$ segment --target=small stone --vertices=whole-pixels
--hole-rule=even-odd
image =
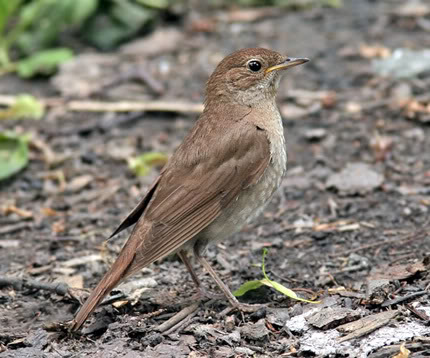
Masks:
[[[405,216],[410,216],[412,214],[412,210],[408,207],[407,207],[403,209],[403,212]]]
[[[234,352],[238,355],[252,356],[256,353],[251,349],[246,347],[236,347],[234,350]]]
[[[381,186],[384,181],[384,176],[374,170],[368,165],[364,163],[348,163],[346,167],[341,172],[333,174],[327,179],[326,186],[328,188],[335,188],[341,193],[353,195],[354,194],[364,194],[372,191]]]
[[[317,141],[322,139],[326,136],[327,132],[326,129],[322,128],[313,128],[305,131],[304,135],[307,140],[310,141]]]
[[[265,324],[265,320],[261,318],[257,323],[253,324],[248,324],[242,327],[240,331],[243,336],[249,339],[255,340],[259,340],[263,339],[269,334],[269,330],[267,328]]]
[[[278,327],[283,327],[287,321],[290,317],[288,310],[289,309],[283,308],[276,309],[272,308],[268,308],[267,311],[267,318],[266,316],[267,321],[273,325],[280,326]]]

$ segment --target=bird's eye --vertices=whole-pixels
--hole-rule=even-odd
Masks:
[[[260,70],[262,66],[260,62],[256,60],[252,60],[247,63],[248,67],[251,71],[256,72],[260,71]]]

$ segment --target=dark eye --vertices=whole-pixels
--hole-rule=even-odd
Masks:
[[[256,60],[252,60],[248,62],[248,67],[251,71],[256,72],[258,72],[261,68],[262,66],[260,62]]]

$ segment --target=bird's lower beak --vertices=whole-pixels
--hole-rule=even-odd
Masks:
[[[288,68],[303,64],[309,61],[309,59],[307,58],[287,58],[283,63],[273,66],[269,67],[265,72],[267,73],[271,72],[275,70],[284,70]]]

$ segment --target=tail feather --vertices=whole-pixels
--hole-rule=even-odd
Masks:
[[[128,276],[132,274],[142,267],[138,268],[133,265],[137,249],[141,241],[137,236],[132,235],[122,249],[117,259],[107,273],[106,273],[75,316],[70,331],[78,331],[88,317],[95,309],[102,300],[108,294],[123,280]]]

